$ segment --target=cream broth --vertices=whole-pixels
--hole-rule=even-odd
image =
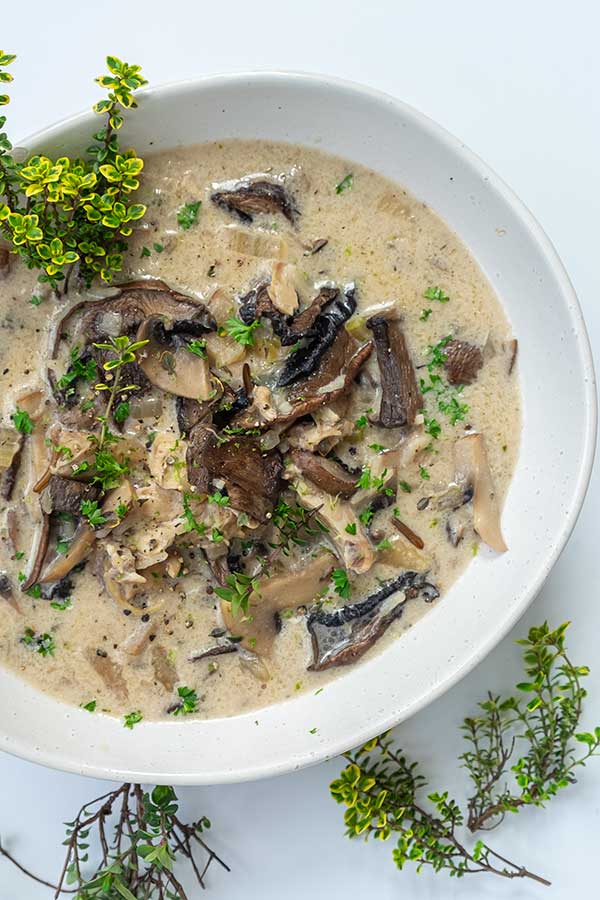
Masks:
[[[79,309],[62,328],[57,360],[50,359],[55,330],[69,308],[81,301],[109,304],[118,291],[96,287],[57,299],[40,292],[35,275],[14,262],[0,286],[0,383],[5,441],[16,407],[29,411],[35,430],[26,436],[11,499],[2,501],[1,536],[0,663],[41,689],[69,702],[120,716],[137,710],[148,720],[187,712],[178,687],[195,691],[191,717],[231,716],[318,688],[396,639],[446,593],[485,540],[499,544],[497,517],[518,456],[520,404],[512,330],[492,289],[465,246],[438,216],[399,186],[362,167],[312,149],[290,145],[230,140],[151,155],[146,161],[141,192],[149,210],[130,241],[122,282],[159,279],[183,297],[181,309],[202,303],[217,328],[178,332],[168,311],[147,327],[153,341],[137,354],[151,384],[116,399],[130,404],[130,416],[109,426],[118,439],[108,447],[128,470],[110,503],[90,485],[103,521],[93,528],[78,507],[71,513],[33,487],[43,476],[59,489],[67,477],[88,491],[96,464],[89,457],[106,397],[93,386],[107,377],[96,348],[96,378],[73,380],[74,393],[53,396],[47,368],[55,382],[68,370],[71,349],[90,343]],[[333,348],[344,342],[347,362],[322,386],[300,378],[280,388],[276,382],[315,339],[309,327],[283,345],[275,328],[308,307],[323,286],[339,293],[322,312],[355,303],[357,309],[336,327]],[[414,386],[406,424],[382,427],[382,365],[398,351],[402,339],[411,371],[402,376]],[[326,616],[371,597],[404,572],[411,573],[387,622],[378,607],[337,626]],[[36,555],[45,498],[51,539],[41,570],[66,571],[66,580],[27,583]],[[226,322],[252,308],[244,300],[252,289],[272,312],[257,316],[247,344],[237,342]],[[240,571],[256,581],[247,615],[233,615],[231,600],[218,597]],[[182,403],[175,395],[186,386],[195,416],[198,398],[207,406],[207,417],[182,429]],[[335,399],[291,420],[292,410],[320,392],[337,391]],[[92,534],[75,572],[65,563],[82,529]],[[184,229],[177,219],[183,205],[201,201],[196,221]],[[254,464],[260,468],[255,494],[234,482],[245,466],[252,482]],[[108,308],[93,325],[111,334],[119,317]],[[377,345],[354,372],[347,359],[374,341]],[[319,486],[320,477],[346,481],[344,490]],[[251,374],[250,405],[235,411]],[[247,202],[239,191],[275,184]],[[204,394],[194,386],[204,363],[208,386]],[[393,384],[386,399],[399,406]],[[75,470],[86,458],[91,469]]]

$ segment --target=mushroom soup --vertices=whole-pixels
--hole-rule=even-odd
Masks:
[[[154,155],[147,160],[142,186],[149,212],[130,242],[121,284],[111,288],[72,286],[65,297],[42,295],[33,275],[0,249],[0,334],[2,362],[0,662],[45,691],[91,710],[147,717],[232,715],[319,687],[395,639],[440,601],[475,553],[505,553],[499,511],[517,458],[520,424],[515,338],[492,289],[463,244],[434,213],[399,186],[362,167],[311,149],[267,142],[223,141]]]

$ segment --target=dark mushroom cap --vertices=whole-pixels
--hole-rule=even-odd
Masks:
[[[424,404],[418,388],[414,369],[399,322],[377,315],[369,319],[366,324],[373,333],[381,379],[382,395],[379,416],[379,425],[389,428],[414,425],[415,417]]]
[[[267,213],[280,213],[293,224],[297,215],[297,211],[290,197],[281,184],[274,182],[264,180],[256,181],[241,182],[232,188],[223,188],[214,192],[211,196],[213,203],[229,212],[236,213],[242,221],[252,222],[254,214]]]
[[[477,346],[462,340],[451,340],[444,349],[445,360],[444,365],[448,381],[451,385],[469,385],[475,381],[484,362],[482,350]]]

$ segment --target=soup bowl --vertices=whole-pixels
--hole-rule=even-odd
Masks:
[[[226,719],[143,722],[132,731],[123,728],[121,720],[67,706],[0,669],[0,748],[19,756],[54,767],[97,777],[156,783],[218,783],[280,774],[331,757],[393,726],[439,696],[481,660],[498,643],[528,606],[556,561],[574,525],[586,491],[594,453],[596,404],[594,376],[588,340],[577,299],[552,245],[530,213],[494,173],[459,141],[404,103],[366,88],[328,77],[291,73],[250,73],[207,77],[141,92],[139,110],[127,120],[122,140],[142,154],[204,141],[232,138],[261,138],[314,146],[367,166],[407,187],[416,197],[434,209],[465,242],[497,292],[519,342],[519,372],[523,405],[523,429],[520,455],[504,509],[503,527],[510,551],[501,556],[483,551],[436,606],[406,633],[373,656],[345,670],[317,696],[307,694]],[[23,141],[29,150],[59,155],[82,152],[98,124],[92,113],[76,116]]]

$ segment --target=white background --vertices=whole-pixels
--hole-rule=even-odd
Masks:
[[[600,348],[600,315],[597,279],[600,231],[600,130],[597,94],[600,72],[597,35],[600,17],[594,0],[560,3],[549,0],[506,0],[502,3],[428,0],[340,0],[183,2],[179,0],[86,3],[1,0],[0,48],[19,54],[9,110],[11,134],[21,137],[91,104],[97,93],[90,79],[101,72],[107,51],[142,65],[151,83],[234,69],[283,68],[329,73],[357,80],[399,96],[455,133],[497,170],[531,208],[556,245],[579,294],[594,345]],[[545,895],[541,886],[477,875],[455,883],[442,874],[397,872],[390,858],[392,845],[351,843],[342,836],[342,809],[329,800],[328,784],[342,766],[336,761],[263,783],[179,790],[186,815],[205,813],[213,820],[213,843],[233,867],[230,875],[215,869],[209,875],[209,898],[313,900],[375,896],[379,899],[530,898]],[[573,619],[569,643],[573,660],[593,666],[586,715],[588,725],[600,723],[599,607],[597,545],[600,488],[596,476],[574,536],[545,587],[512,635],[457,687],[397,730],[405,749],[422,761],[434,787],[464,793],[463,776],[454,760],[461,751],[458,724],[488,688],[505,691],[519,679],[519,652],[512,642],[532,624]],[[545,811],[530,810],[512,818],[489,840],[493,847],[554,881],[546,895],[557,900],[596,895],[600,784],[600,761],[581,773],[581,783],[567,790]],[[62,820],[70,818],[83,802],[104,791],[104,785],[2,756],[0,760],[0,835],[7,846],[39,872],[54,879],[62,860]],[[0,900],[36,900],[51,896],[0,859]]]

